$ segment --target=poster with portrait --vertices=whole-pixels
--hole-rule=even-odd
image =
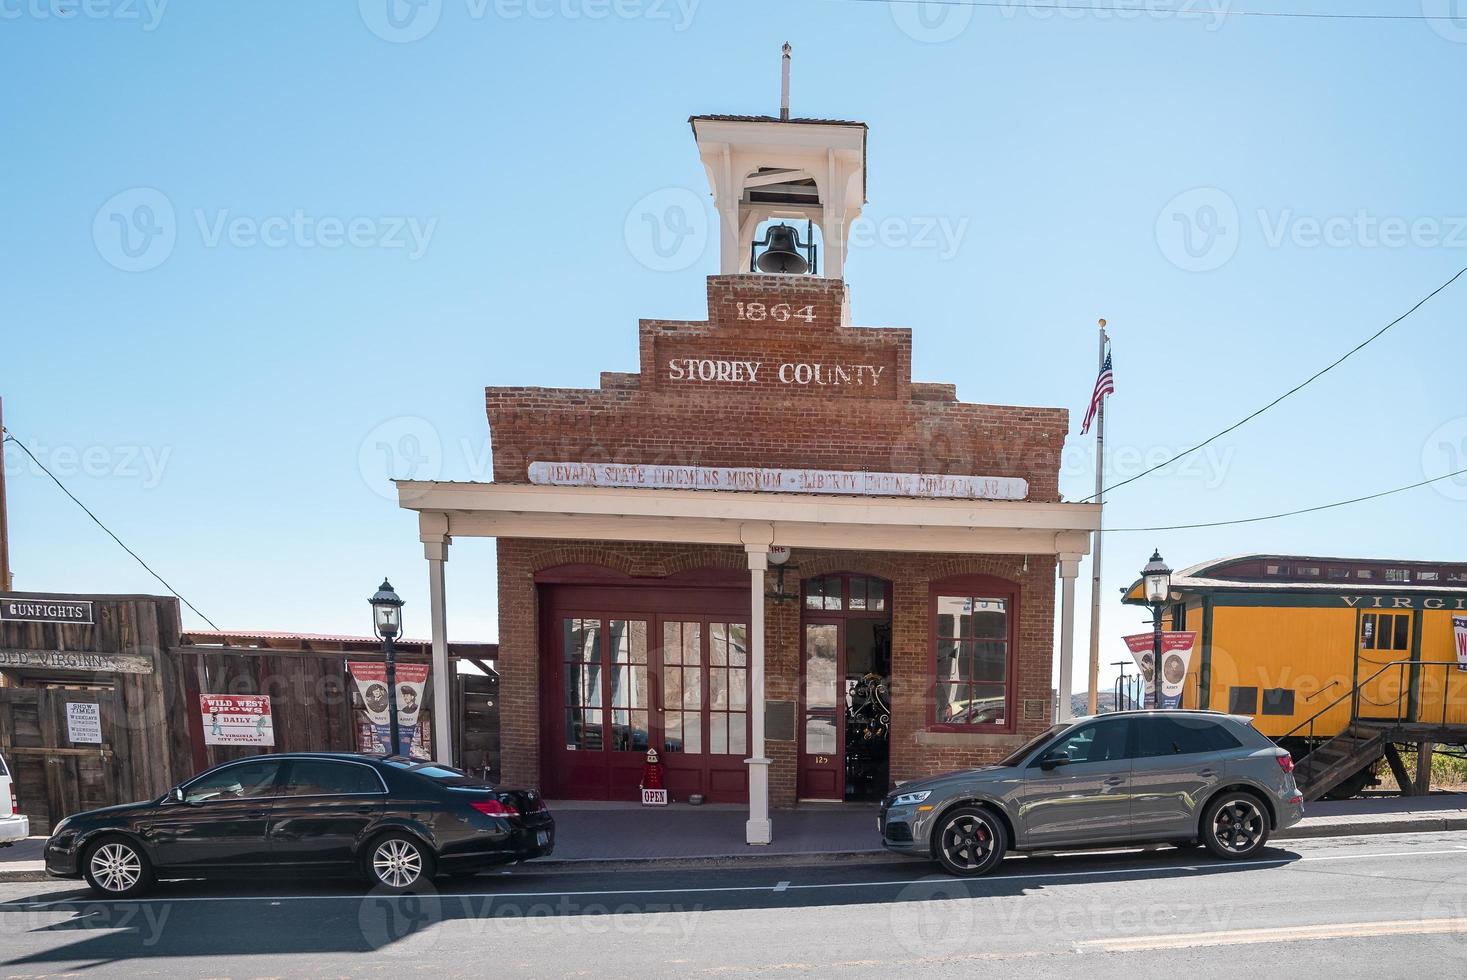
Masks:
[[[1164,708],[1180,708],[1183,689],[1196,639],[1196,632],[1169,631],[1162,633],[1162,648],[1160,671],[1153,662],[1155,642],[1153,633],[1138,634],[1123,637],[1143,677],[1146,705]],[[1158,675],[1160,680],[1160,695],[1156,694]]]
[[[385,664],[376,662],[348,662],[347,666],[359,691],[373,735],[373,751],[391,754],[390,736],[391,716]],[[414,750],[430,667],[425,664],[397,664],[395,668],[395,679],[400,746],[400,754],[418,756]]]

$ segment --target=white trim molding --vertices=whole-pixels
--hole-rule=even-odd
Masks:
[[[397,481],[401,507],[419,512],[423,532],[465,537],[552,538],[744,545],[751,540],[751,524],[772,528],[772,545],[829,549],[968,554],[1088,554],[1090,533],[1099,527],[1100,507],[1092,504],[926,498],[842,496],[733,491],[543,486],[524,484]]]

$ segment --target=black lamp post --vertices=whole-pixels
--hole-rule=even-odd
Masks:
[[[401,608],[405,603],[395,592],[386,578],[369,600],[373,609],[374,631],[382,639],[385,662],[385,670],[389,712],[389,735],[392,755],[399,755],[401,747],[399,727],[395,663],[395,640],[401,630]]]
[[[1162,613],[1170,594],[1170,569],[1160,555],[1158,550],[1154,550],[1152,557],[1142,571],[1146,599],[1152,610],[1153,624],[1152,703],[1149,707],[1158,707],[1161,687],[1162,648]],[[1143,707],[1147,707],[1144,694],[1143,688]]]

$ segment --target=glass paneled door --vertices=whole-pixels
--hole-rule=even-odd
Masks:
[[[747,797],[747,775],[745,765],[749,745],[747,633],[746,623],[703,619],[665,617],[661,619],[660,697],[654,731],[659,740],[668,786],[674,799],[684,800],[696,792],[712,802],[741,801]]]
[[[821,800],[844,800],[845,766],[843,746],[844,701],[841,690],[839,666],[840,626],[839,622],[819,622],[806,619],[803,629],[803,682],[800,761],[798,779],[798,794],[802,799]]]
[[[561,619],[563,748],[559,770],[562,785],[572,786],[594,798],[608,798],[630,776],[635,782],[651,738],[651,679],[648,660],[648,623],[646,619],[587,617],[565,617]]]
[[[633,617],[559,616],[560,731],[553,752],[553,791],[573,798],[636,799],[648,748],[657,748],[672,798],[683,800],[696,793],[713,802],[741,802],[747,795],[746,759],[749,745],[747,627],[745,622],[681,615]]]

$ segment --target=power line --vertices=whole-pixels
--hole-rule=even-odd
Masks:
[[[1240,17],[1327,20],[1458,22],[1460,18],[1449,15],[1350,13],[1222,9],[1192,10],[1182,7],[1143,7],[1055,2],[1033,3],[1016,0],[911,0],[827,0],[831,2],[878,4],[922,5],[1010,10],[1037,10],[1093,12],[1161,16],[1191,14],[1198,17]]]
[[[223,632],[220,628],[149,566],[145,561],[130,548],[84,504],[20,441],[7,429],[3,429],[3,442],[12,442],[17,446],[75,503],[105,532],[173,595],[213,628],[217,632]]]
[[[1444,474],[1405,486],[1360,497],[1269,515],[1240,519],[1180,525],[1152,527],[1106,528],[1106,532],[1147,532],[1218,527],[1266,521],[1321,511],[1376,499],[1413,489],[1446,479],[1467,473],[1467,467],[1453,472]]]
[[[1250,414],[1199,443],[1126,479],[1105,487],[1100,493],[1084,498],[1080,502],[1089,502],[1113,490],[1126,485],[1170,464],[1208,445],[1223,436],[1239,428],[1304,388],[1339,365],[1397,325],[1467,272],[1466,266],[1449,279],[1434,289],[1405,312],[1325,367]]]

